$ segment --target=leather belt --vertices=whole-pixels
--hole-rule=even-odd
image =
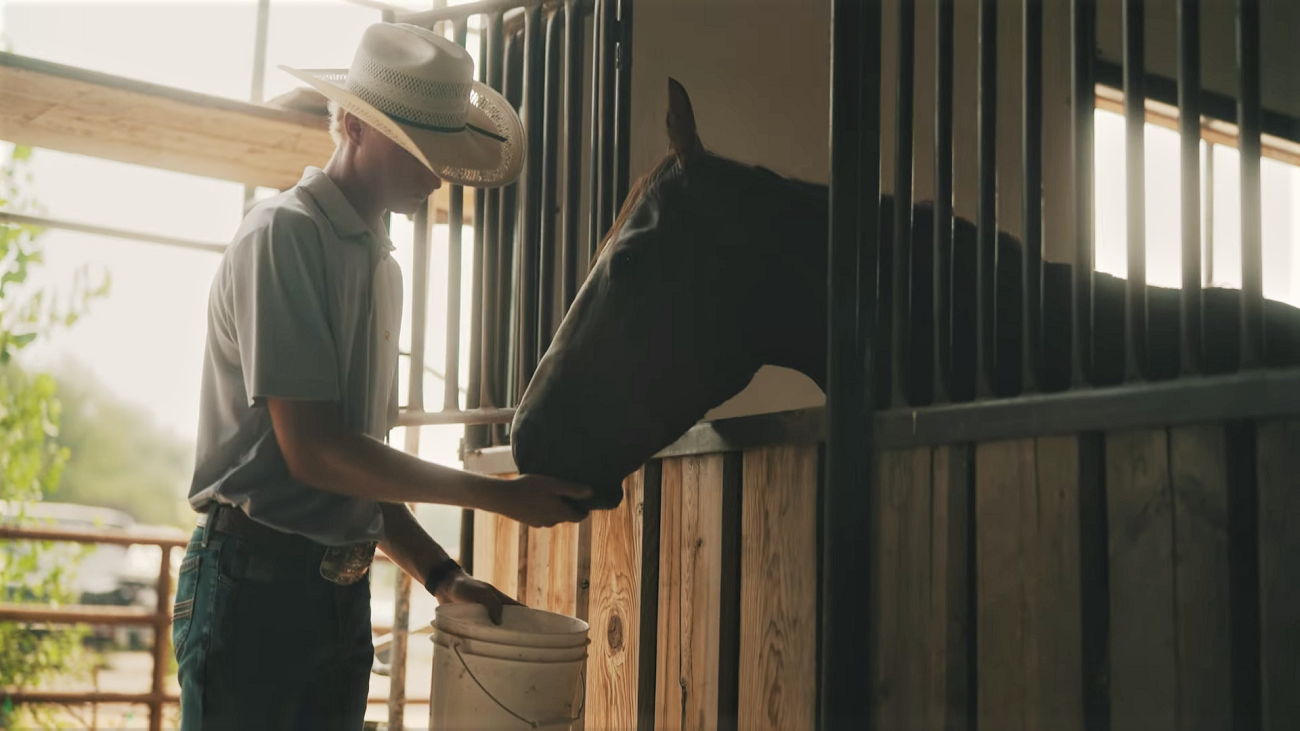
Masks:
[[[264,525],[248,517],[242,510],[226,505],[213,503],[209,509],[199,514],[196,526],[203,527],[212,522],[211,530],[225,534],[238,536],[255,546],[264,548],[277,554],[302,557],[318,561],[328,548],[303,536],[283,532]]]
[[[251,546],[279,556],[304,559],[319,565],[318,572],[321,577],[339,585],[349,585],[358,581],[368,573],[377,544],[373,541],[343,546],[325,546],[303,536],[279,531],[252,520],[243,511],[233,507],[211,502],[211,507],[201,513],[196,523],[198,527],[204,528],[211,522],[209,530],[238,537]]]

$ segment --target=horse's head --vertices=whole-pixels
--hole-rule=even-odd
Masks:
[[[824,294],[816,301],[824,265],[825,189],[787,180],[763,169],[744,165],[707,152],[697,135],[690,100],[681,85],[670,79],[667,124],[670,153],[633,188],[518,407],[512,429],[513,456],[520,472],[549,474],[590,485],[598,492],[590,507],[613,508],[622,500],[621,480],[696,423],[709,410],[741,391],[765,362],[799,368],[814,377],[824,329]],[[804,344],[794,344],[803,330],[814,333],[810,368]],[[811,251],[791,250],[791,238],[812,243]]]

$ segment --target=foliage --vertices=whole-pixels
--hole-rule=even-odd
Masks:
[[[192,473],[194,445],[158,425],[147,411],[118,398],[99,383],[88,369],[75,363],[69,363],[53,370],[59,385],[59,398],[62,406],[59,443],[71,450],[74,457],[64,471],[59,490],[61,501],[121,510],[143,523],[192,527],[193,515],[183,500]]]
[[[26,508],[56,491],[71,452],[57,442],[61,412],[54,379],[46,374],[29,374],[11,365],[14,354],[54,328],[71,326],[93,299],[107,293],[108,279],[92,287],[84,270],[78,272],[66,303],[61,305],[57,292],[33,291],[27,282],[29,273],[44,262],[38,240],[41,228],[0,222],[0,502],[5,505],[6,520],[24,520]],[[70,673],[89,670],[80,646],[84,630],[0,622],[0,688],[27,688]],[[4,600],[64,604],[76,601],[68,581],[82,550],[45,543],[9,541],[0,546],[0,590]],[[39,206],[21,189],[31,182],[30,164],[31,148],[15,147],[0,170],[0,209],[24,213],[40,212]],[[8,726],[15,712],[7,699],[0,707],[0,729]]]

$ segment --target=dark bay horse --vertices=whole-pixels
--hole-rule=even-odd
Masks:
[[[623,479],[693,426],[711,409],[743,390],[763,364],[782,366],[804,373],[824,389],[826,362],[828,187],[790,179],[707,152],[699,139],[687,91],[670,78],[667,126],[670,153],[634,186],[516,411],[511,440],[518,470],[552,475],[591,485],[598,491],[588,508],[609,509],[621,503]],[[1003,232],[998,239],[994,392],[1014,396],[1020,383],[1021,246]],[[1070,265],[1047,263],[1044,270],[1042,383],[1046,390],[1064,389],[1069,378]],[[1123,368],[1124,281],[1098,272],[1095,283],[1093,377],[1100,384],[1119,382]],[[953,277],[951,324],[952,397],[964,401],[974,396],[975,321],[974,275]],[[1206,289],[1204,313],[1206,370],[1225,371],[1235,368],[1239,296],[1234,290]],[[1170,378],[1178,369],[1179,290],[1149,287],[1149,375]],[[914,238],[903,254],[911,259],[910,310],[926,314],[931,300],[932,209],[924,202],[914,207]],[[900,325],[907,366],[904,382],[911,404],[926,404],[932,375],[931,341],[917,321]],[[1268,301],[1266,343],[1270,365],[1300,363],[1300,310]],[[955,217],[952,261],[939,262],[946,271],[975,272],[976,226]],[[878,394],[887,393],[890,336],[889,281],[880,281],[881,326],[878,330]],[[884,195],[881,209],[880,270],[890,272],[893,201]]]

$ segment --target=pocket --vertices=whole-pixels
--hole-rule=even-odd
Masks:
[[[197,554],[190,554],[182,561],[177,580],[177,588],[172,613],[172,626],[171,630],[173,651],[179,661],[193,621],[194,608],[198,585],[201,556]]]

